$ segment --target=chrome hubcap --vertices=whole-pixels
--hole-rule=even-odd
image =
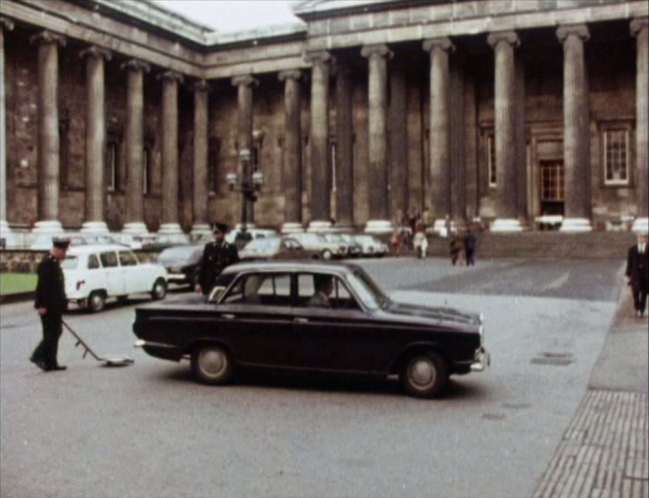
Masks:
[[[224,371],[227,365],[227,360],[225,354],[219,350],[207,349],[201,352],[199,359],[199,363],[202,371],[209,376],[218,376]]]
[[[425,387],[434,383],[435,379],[435,371],[434,367],[430,361],[426,359],[419,359],[412,363],[410,367],[409,377],[414,385],[418,387]]]

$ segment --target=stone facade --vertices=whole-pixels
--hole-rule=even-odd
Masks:
[[[66,229],[77,230],[86,222],[104,222],[112,232],[141,221],[149,232],[171,230],[176,222],[187,233],[216,220],[236,224],[241,218],[241,194],[229,191],[225,175],[239,170],[239,149],[249,147],[266,180],[249,220],[261,226],[309,228],[309,223],[338,219],[345,228],[389,231],[402,211],[428,211],[431,222],[448,214],[461,226],[476,218],[530,228],[541,214],[559,214],[584,221],[585,229],[605,227],[607,221],[626,216],[646,216],[646,140],[636,134],[647,127],[646,81],[647,66],[635,54],[646,53],[648,4],[634,0],[539,1],[519,2],[367,2],[351,8],[337,2],[305,1],[295,9],[304,24],[286,29],[222,36],[147,3],[119,7],[103,0],[81,3],[68,0],[5,0],[2,4],[5,108],[6,158],[6,220],[13,228],[29,228],[54,216]],[[89,48],[100,50],[104,76],[90,63]],[[104,111],[91,104],[100,82],[103,77]],[[57,57],[57,74],[44,72],[47,57]],[[100,147],[105,150],[104,165],[94,159]],[[242,77],[254,78],[255,84],[241,84]]]

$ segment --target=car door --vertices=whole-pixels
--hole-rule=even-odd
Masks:
[[[299,366],[316,370],[355,373],[374,371],[375,365],[375,351],[377,335],[375,331],[372,316],[363,310],[344,282],[339,277],[333,277],[333,288],[330,298],[331,307],[320,307],[310,306],[309,302],[317,290],[314,284],[317,274],[311,273],[299,273],[297,277],[297,296],[293,327],[299,339],[300,346]]]
[[[228,343],[237,362],[247,365],[287,368],[295,367],[298,345],[295,341],[293,329],[293,314],[290,273],[258,272],[240,276],[217,307],[222,333]]]
[[[102,266],[104,284],[107,294],[111,296],[121,295],[125,294],[125,287],[123,278],[121,274],[122,271],[119,265],[116,251],[112,250],[108,250],[100,252],[99,256]]]
[[[144,267],[138,264],[138,261],[135,255],[131,250],[125,249],[118,251],[122,279],[124,283],[125,293],[129,294],[145,292],[151,289],[152,286],[148,285],[145,274],[143,274]]]

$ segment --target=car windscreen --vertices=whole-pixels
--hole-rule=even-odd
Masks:
[[[366,305],[370,309],[384,308],[389,304],[390,300],[372,279],[364,272],[359,270],[353,272],[349,277],[350,282],[356,292],[360,298]]]
[[[278,238],[274,238],[270,239],[267,238],[263,239],[257,239],[250,242],[245,246],[245,250],[251,250],[249,251],[268,253],[277,251],[279,247],[280,239]]]
[[[66,256],[61,265],[62,268],[71,270],[72,269],[76,269],[78,265],[79,260],[77,256],[69,255],[67,256]]]
[[[194,261],[200,259],[201,255],[201,249],[191,246],[181,246],[179,247],[174,247],[166,249],[161,253],[158,259],[159,261],[184,260],[189,260]]]

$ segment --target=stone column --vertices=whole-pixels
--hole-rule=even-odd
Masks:
[[[337,138],[336,147],[336,205],[337,209],[336,218],[336,224],[339,231],[352,231],[354,226],[354,189],[353,166],[353,109],[351,69],[347,66],[339,65],[336,72],[336,134]]]
[[[307,53],[306,61],[312,63],[311,80],[310,113],[310,135],[309,140],[310,152],[311,190],[310,195],[311,219],[307,230],[317,232],[331,229],[330,208],[331,172],[329,158],[329,118],[328,120],[330,66],[334,61],[333,57],[326,51]]]
[[[4,51],[4,30],[9,31],[13,29],[13,23],[9,20],[5,18],[0,18],[0,238],[4,239],[7,248],[15,245],[16,241],[7,221],[6,181],[6,119],[5,115],[6,111],[5,102],[5,74]]]
[[[232,78],[232,85],[237,87],[238,93],[238,136],[239,152],[243,149],[248,149],[252,154],[253,144],[253,88],[258,86],[258,81],[252,75],[245,75]],[[242,208],[245,212],[247,228],[254,228],[254,203],[250,201],[242,200]],[[246,172],[239,170],[239,178],[242,179]]]
[[[584,24],[560,26],[557,30],[557,37],[563,43],[564,61],[563,75],[564,81],[563,93],[564,109],[564,157],[565,179],[565,207],[564,220],[560,230],[564,232],[583,232],[591,230],[591,174],[589,144],[589,109],[588,88],[583,45],[589,38],[589,30]]]
[[[181,235],[182,231],[179,222],[179,208],[178,195],[179,189],[178,140],[178,83],[183,81],[182,75],[173,71],[167,71],[158,76],[162,81],[162,143],[161,147],[162,173],[162,222],[159,230],[159,234]]]
[[[636,39],[637,50],[636,61],[636,165],[637,217],[634,221],[633,230],[639,233],[647,233],[649,229],[648,206],[649,201],[648,197],[649,193],[648,179],[649,145],[649,62],[648,17],[635,18],[630,25],[631,33]]]
[[[278,75],[279,80],[284,82],[285,86],[284,94],[285,116],[284,161],[283,165],[285,183],[284,187],[285,195],[285,216],[284,223],[281,229],[282,233],[303,232],[302,217],[302,169],[301,128],[300,114],[301,110],[301,91],[300,84],[301,72],[297,70],[281,71]]]
[[[85,220],[81,231],[88,233],[107,233],[108,229],[104,219],[105,183],[105,159],[106,137],[104,61],[111,58],[110,52],[95,46],[82,50],[80,56],[86,59],[86,84],[87,96],[86,125],[86,177]]]
[[[498,232],[510,232],[521,231],[522,227],[518,218],[517,199],[516,118],[516,77],[514,48],[519,45],[519,40],[517,35],[514,31],[492,32],[488,37],[488,42],[493,48],[495,52],[495,131],[496,191],[496,218],[491,227],[491,231]]]
[[[143,108],[144,104],[143,91],[143,74],[151,69],[147,63],[133,59],[122,64],[122,68],[127,70],[127,114],[126,137],[126,161],[127,177],[126,200],[126,222],[123,228],[123,233],[138,234],[144,234],[148,233],[144,220],[143,181],[144,177],[143,132]]]
[[[389,194],[390,200],[390,216],[392,220],[399,209],[405,213],[408,209],[408,118],[407,99],[407,86],[406,69],[404,64],[400,64],[392,70],[390,76],[390,98],[389,115],[390,151],[389,180],[390,188]]]
[[[427,40],[423,43],[424,50],[430,53],[430,111],[429,161],[430,189],[432,194],[431,205],[431,214],[435,219],[433,231],[441,235],[446,233],[445,215],[451,215],[451,175],[450,166],[451,162],[450,151],[449,64],[448,57],[449,51],[454,50],[454,46],[449,39],[444,37]]]
[[[59,217],[59,186],[60,164],[60,147],[58,101],[58,46],[65,46],[65,40],[62,36],[54,34],[48,31],[44,31],[31,38],[32,43],[38,44],[38,78],[39,84],[38,103],[38,220],[33,229],[32,233],[59,233],[63,232]]]
[[[193,218],[192,235],[198,237],[211,234],[209,222],[208,164],[208,132],[209,117],[209,84],[204,80],[200,80],[194,86],[194,115],[193,156]]]
[[[368,83],[368,122],[369,126],[368,141],[368,157],[369,161],[368,176],[369,220],[365,228],[365,232],[370,233],[383,234],[392,232],[392,225],[389,219],[389,209],[387,155],[387,61],[393,54],[385,44],[364,46],[360,54],[368,59],[369,72]]]

